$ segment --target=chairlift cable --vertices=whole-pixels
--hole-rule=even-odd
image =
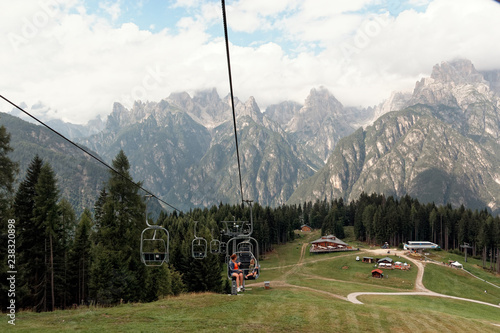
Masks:
[[[228,67],[229,83],[230,87],[231,103],[234,129],[236,150],[237,156],[237,160],[239,176],[240,187],[241,199],[244,203],[243,195],[241,170],[239,153],[237,133],[236,119],[234,101],[231,70],[230,59],[229,45],[228,32],[227,26],[225,4],[225,0],[221,0],[222,11],[223,17],[223,21],[225,40],[227,60]]]
[[[159,201],[165,204],[175,210],[181,213],[181,211],[165,201],[161,199],[157,196],[151,192],[129,178],[109,165],[98,157],[93,154],[75,143],[71,140],[66,137],[37,118],[2,95],[0,95],[0,99],[1,98],[19,110],[39,123],[77,148],[96,160],[103,165],[125,179],[132,184],[145,192]]]

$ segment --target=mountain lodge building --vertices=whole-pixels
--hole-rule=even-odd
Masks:
[[[329,235],[327,236],[322,236],[321,238],[311,242],[310,253],[325,253],[341,251],[349,251],[360,250],[358,249],[354,249],[349,245],[333,235]]]

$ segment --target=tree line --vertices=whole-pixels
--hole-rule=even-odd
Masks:
[[[160,213],[155,222],[146,211],[146,200],[138,186],[135,186],[129,172],[130,164],[122,150],[112,162],[113,169],[103,186],[92,209],[85,208],[78,219],[72,206],[65,198],[61,198],[58,182],[51,165],[37,155],[33,158],[26,171],[26,175],[15,191],[12,186],[17,170],[16,163],[10,163],[8,186],[2,185],[2,269],[3,276],[9,270],[5,266],[6,260],[4,248],[6,241],[8,219],[16,219],[16,260],[17,278],[16,293],[17,307],[38,311],[51,311],[83,304],[116,304],[122,302],[149,302],[164,296],[175,295],[184,292],[228,292],[229,284],[223,271],[226,258],[224,254],[214,254],[209,251],[205,260],[194,260],[192,255],[195,221],[199,222],[196,233],[208,241],[219,238],[222,230],[221,221],[250,220],[250,206],[221,204],[209,208],[192,210],[188,212]],[[293,238],[293,228],[290,223],[293,215],[285,206],[275,209],[252,204],[255,225],[253,235],[259,241],[261,253],[272,249],[272,244],[286,242]],[[146,218],[153,224],[159,224],[168,229],[170,236],[170,262],[159,267],[147,267],[141,262],[140,237],[142,230],[146,228]],[[2,279],[0,299],[3,308],[7,304],[6,279]]]
[[[467,209],[462,205],[455,209],[449,204],[437,207],[434,203],[421,203],[416,199],[406,195],[400,199],[380,194],[370,194],[362,193],[359,198],[346,205],[341,198],[332,200],[330,202],[318,200],[314,203],[304,203],[304,213],[302,217],[312,228],[322,228],[322,234],[334,234],[343,239],[343,226],[353,226],[355,239],[374,245],[381,245],[387,242],[392,246],[397,246],[401,247],[404,242],[415,240],[430,241],[439,245],[442,249],[459,253],[468,251],[472,256],[483,259],[483,266],[500,272],[500,217],[491,215],[486,208],[482,210],[475,210]],[[470,248],[466,251],[463,244],[469,244]]]
[[[356,200],[346,204],[341,198],[329,201],[304,202],[298,205],[283,205],[273,208],[254,203],[250,205],[232,205],[221,203],[212,207],[192,209],[188,212],[161,212],[154,222],[148,213],[145,198],[129,174],[130,164],[121,150],[111,164],[119,173],[111,172],[98,195],[94,207],[86,207],[78,218],[69,202],[61,197],[56,177],[51,165],[35,155],[26,171],[26,175],[17,188],[13,188],[17,167],[6,155],[10,152],[9,137],[4,128],[0,127],[0,167],[1,259],[0,301],[3,310],[7,303],[7,219],[16,219],[17,307],[41,312],[84,304],[116,304],[122,302],[149,302],[165,296],[177,295],[183,292],[227,292],[229,285],[224,273],[225,255],[208,253],[204,260],[192,259],[192,245],[196,220],[196,234],[208,241],[221,238],[222,221],[248,221],[253,218],[253,237],[259,242],[260,255],[272,250],[275,244],[283,244],[294,239],[294,231],[304,224],[320,230],[323,235],[332,234],[344,239],[344,227],[353,226],[355,239],[373,244],[389,243],[396,246],[408,240],[431,240],[447,250],[461,250],[460,245],[466,242],[472,245],[471,254],[483,258],[483,265],[500,270],[498,258],[500,243],[500,219],[489,214],[487,210],[471,211],[462,206],[455,210],[449,205],[437,207],[433,204],[423,204],[408,196],[398,199],[377,194],[368,195],[364,193]],[[164,226],[170,233],[170,264],[157,267],[146,267],[140,260],[140,234],[146,226],[146,218],[151,222]]]

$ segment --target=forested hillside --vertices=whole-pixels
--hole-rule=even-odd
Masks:
[[[5,113],[0,113],[0,125],[5,126],[10,136],[10,144],[13,149],[9,154],[9,158],[18,163],[20,172],[17,176],[16,185],[23,178],[30,162],[37,153],[44,161],[49,162],[59,183],[61,192],[78,214],[82,213],[84,207],[90,207],[94,204],[101,185],[106,180],[106,171],[103,166],[74,146],[45,127],[29,123],[18,118]]]
[[[140,258],[140,233],[145,227],[146,202],[138,187],[134,185],[129,173],[130,165],[124,153],[120,152],[113,161],[113,167],[127,178],[112,172],[100,193],[93,214],[87,208],[77,221],[72,208],[60,194],[54,174],[49,164],[36,157],[30,165],[25,179],[18,189],[11,209],[6,209],[6,214],[16,220],[18,268],[18,307],[47,312],[56,308],[66,308],[76,304],[115,304],[120,302],[153,301],[162,296],[201,291],[228,292],[229,283],[221,274],[226,255],[208,253],[204,260],[193,259],[191,246],[194,238],[195,221],[198,221],[196,235],[210,241],[219,237],[223,221],[249,221],[251,217],[250,206],[222,204],[186,212],[161,213],[158,219],[150,222],[164,226],[170,234],[170,264],[159,267],[145,267]],[[356,200],[346,205],[341,198],[328,201],[307,202],[297,205],[283,205],[276,208],[264,207],[256,203],[252,205],[254,228],[253,236],[260,244],[260,255],[272,250],[274,244],[284,244],[294,238],[294,231],[304,223],[321,230],[322,234],[334,234],[340,238],[344,238],[344,226],[354,226],[355,238],[373,245],[387,242],[394,247],[407,240],[432,240],[447,250],[463,251],[459,246],[466,242],[471,244],[470,255],[482,258],[484,268],[500,271],[498,257],[500,242],[500,218],[491,216],[486,210],[481,211],[430,204],[420,204],[418,200],[405,196],[400,200],[375,194],[363,194]],[[3,218],[1,233],[5,234],[6,224]],[[2,306],[7,301],[3,293]],[[2,283],[5,289],[5,278]]]

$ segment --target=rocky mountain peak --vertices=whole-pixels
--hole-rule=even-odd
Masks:
[[[248,100],[243,104],[243,103],[238,104],[236,107],[236,113],[237,117],[245,116],[249,116],[251,118],[257,123],[262,124],[262,121],[263,115],[258,105],[253,96],[250,96]]]
[[[322,87],[318,89],[312,88],[310,93],[305,101],[305,105],[301,112],[302,113],[306,113],[313,112],[318,114],[323,117],[329,114],[336,113],[341,113],[343,106],[326,88]]]
[[[452,107],[458,107],[464,110],[472,103],[481,100],[480,95],[489,96],[489,84],[484,78],[482,74],[478,72],[469,60],[458,60],[451,62],[443,62],[439,65],[435,65],[432,72],[431,77],[423,78],[416,83],[413,95],[407,106],[418,104],[425,104],[434,106],[439,105],[444,105]]]
[[[216,88],[211,88],[213,89],[201,90],[203,91],[198,91],[193,98],[194,102],[201,105],[212,105],[217,104],[221,102],[221,100],[218,93],[217,92]]]
[[[193,111],[194,107],[194,103],[190,95],[186,92],[181,92],[179,93],[172,93],[168,96],[167,100],[178,107],[187,111]]]
[[[127,113],[127,109],[120,103],[116,102],[113,105],[112,112],[108,115],[106,123],[106,129],[110,130],[114,130],[119,128],[126,113]]]
[[[435,82],[448,83],[453,83],[456,85],[463,84],[484,83],[485,81],[482,74],[477,71],[471,61],[466,59],[462,59],[449,62],[442,62],[440,65],[436,64],[433,68],[431,75],[431,77]]]
[[[286,101],[278,104],[271,105],[266,108],[265,115],[285,128],[294,116],[299,113],[303,106],[296,102],[290,101]]]

